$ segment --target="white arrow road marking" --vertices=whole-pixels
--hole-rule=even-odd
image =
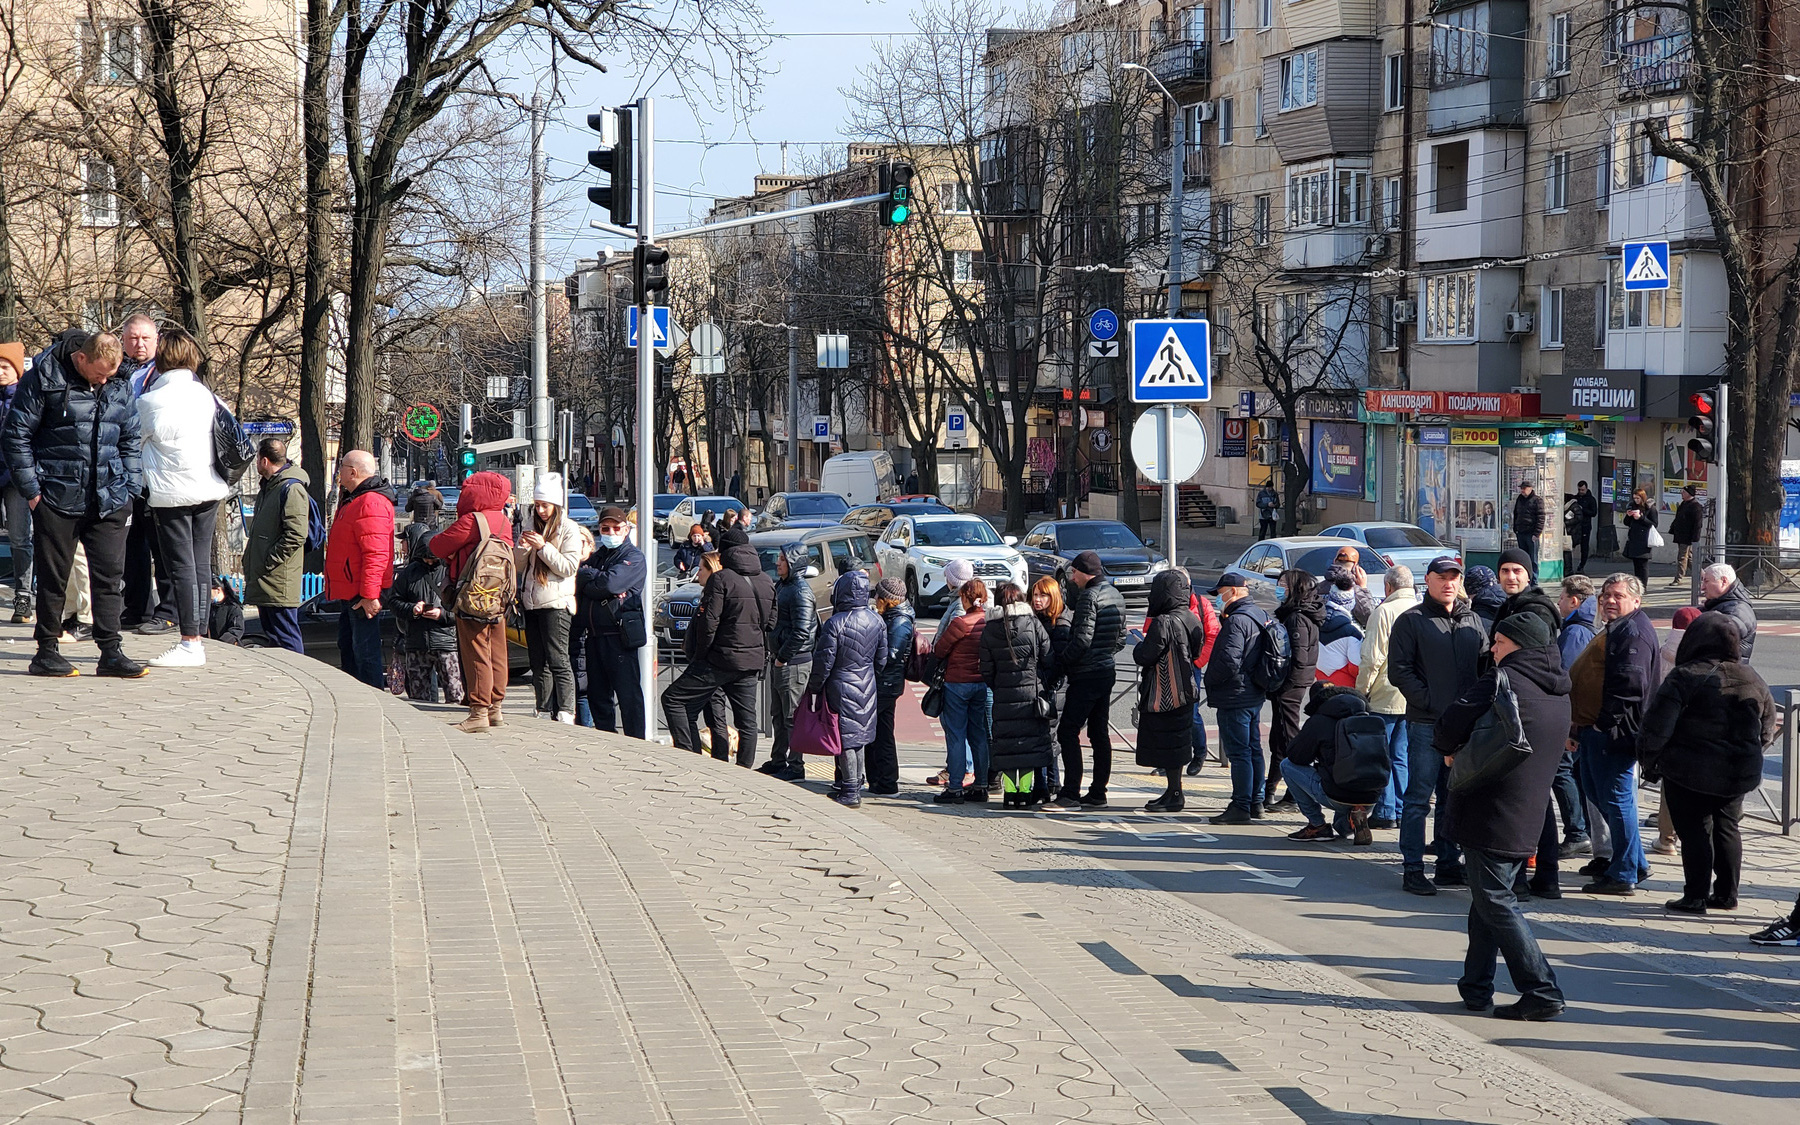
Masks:
[[[1242,871],[1250,873],[1247,880],[1292,889],[1300,885],[1305,877],[1298,877],[1288,878],[1278,877],[1247,864],[1234,862],[1232,866]]]

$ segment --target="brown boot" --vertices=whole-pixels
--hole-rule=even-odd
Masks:
[[[490,724],[486,708],[471,706],[469,715],[454,726],[465,733],[477,733],[487,730]]]
[[[501,712],[501,705],[496,704],[486,708],[487,725],[491,727],[501,727],[506,725]]]

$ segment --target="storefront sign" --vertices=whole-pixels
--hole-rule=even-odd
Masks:
[[[1452,415],[1471,414],[1513,419],[1538,416],[1540,396],[1536,394],[1481,392],[1453,392],[1443,392],[1444,413]]]
[[[1429,446],[1448,446],[1451,442],[1451,431],[1449,426],[1420,426],[1418,430],[1418,444]]]
[[[1643,370],[1606,369],[1569,372],[1561,375],[1544,375],[1540,377],[1541,412],[1547,416],[1606,417],[1633,419],[1642,416],[1644,376]]]
[[[1358,417],[1355,397],[1321,392],[1309,392],[1299,396],[1296,413],[1298,417],[1313,419],[1355,421]]]
[[[1248,456],[1248,440],[1249,420],[1242,418],[1227,417],[1223,420],[1219,456],[1225,458],[1244,458]]]
[[[1365,407],[1372,412],[1427,414],[1443,414],[1442,392],[1388,389],[1370,389],[1365,392]]]
[[[1312,427],[1312,463],[1311,488],[1314,493],[1362,498],[1364,491],[1365,425],[1353,422],[1316,421]]]
[[[1455,427],[1450,429],[1450,445],[1498,445],[1500,440],[1500,431],[1496,428],[1473,428]]]
[[[1521,428],[1513,428],[1501,430],[1501,446],[1508,448],[1559,448],[1567,445],[1567,433],[1562,430],[1552,430]]]

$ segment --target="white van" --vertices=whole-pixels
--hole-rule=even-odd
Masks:
[[[839,493],[853,508],[890,500],[899,495],[891,456],[886,450],[844,452],[830,458],[823,465],[819,487],[821,491]]]

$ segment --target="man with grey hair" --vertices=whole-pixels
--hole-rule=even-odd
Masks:
[[[1701,575],[1703,600],[1700,607],[1703,612],[1719,612],[1731,617],[1738,623],[1740,634],[1740,660],[1745,663],[1751,662],[1757,626],[1756,616],[1749,599],[1738,582],[1735,569],[1727,563],[1713,563],[1704,568]]]
[[[365,450],[351,450],[342,455],[337,476],[340,493],[339,509],[328,534],[324,571],[326,600],[344,602],[339,624],[339,644],[342,669],[372,687],[385,687],[380,626],[377,621],[382,591],[393,583],[395,543],[394,524],[395,506],[387,481],[379,476],[375,457]]]
[[[1406,699],[1387,677],[1391,635],[1395,619],[1418,603],[1412,572],[1405,565],[1395,565],[1385,572],[1385,597],[1369,617],[1365,630],[1356,686],[1369,703],[1370,709],[1385,725],[1391,767],[1389,784],[1370,811],[1369,828],[1397,828],[1408,778],[1408,731],[1405,719]]]
[[[1637,740],[1643,717],[1662,678],[1662,662],[1656,629],[1641,608],[1644,586],[1635,576],[1621,572],[1608,577],[1601,588],[1600,607],[1607,620],[1601,707],[1593,726],[1578,728],[1576,746],[1584,790],[1602,815],[1612,842],[1611,860],[1596,860],[1581,869],[1594,880],[1582,887],[1584,893],[1629,896],[1650,872],[1639,835],[1636,793]]]
[[[121,626],[149,636],[167,633],[176,628],[175,591],[172,575],[162,556],[161,547],[154,526],[154,517],[145,497],[134,497],[125,548],[124,607]],[[121,327],[120,337],[123,354],[117,377],[128,380],[134,397],[140,397],[156,379],[155,359],[161,336],[155,318],[140,311],[127,318]]]

